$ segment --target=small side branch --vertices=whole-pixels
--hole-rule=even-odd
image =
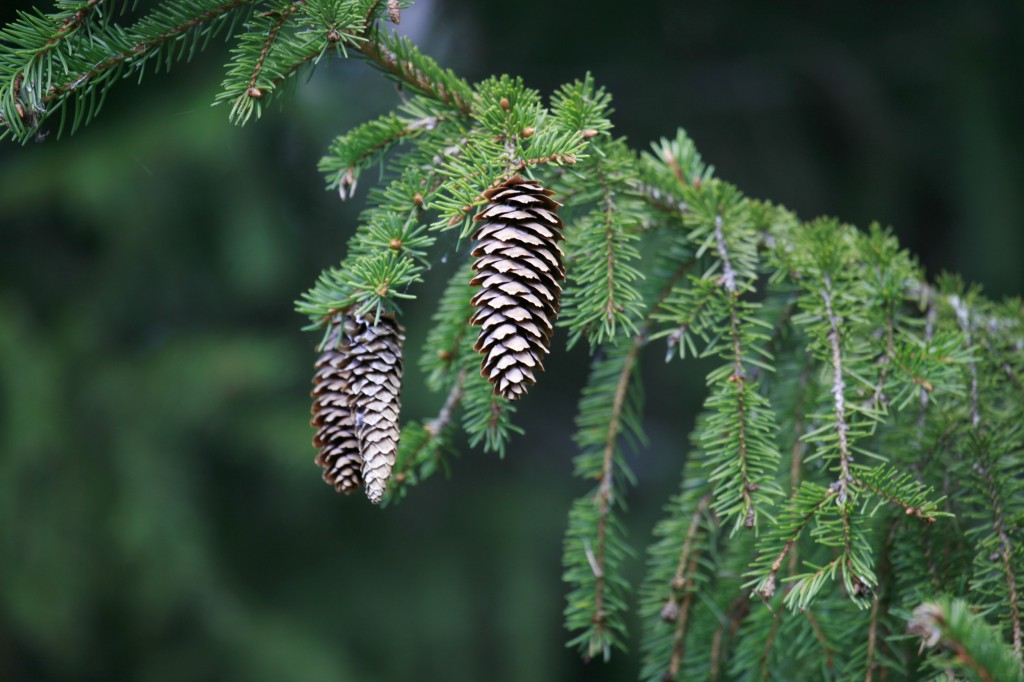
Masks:
[[[426,435],[409,455],[399,462],[392,475],[392,493],[395,486],[400,487],[405,483],[411,471],[429,458],[432,447],[436,445],[451,422],[455,412],[464,397],[464,384],[467,372],[464,368],[458,374],[445,402],[436,417],[423,423],[423,429]]]
[[[464,394],[464,384],[467,371],[464,367],[458,374],[454,384],[442,408],[436,417],[423,425],[425,429],[434,440],[439,437],[451,422],[455,410],[461,401]]]
[[[63,20],[57,32],[48,40],[43,48],[33,56],[36,58],[43,56],[51,51],[63,40],[69,36],[85,23],[86,20],[101,0],[89,0],[86,4],[71,16]]]
[[[378,41],[374,40],[368,40],[357,46],[358,51],[369,61],[382,70],[406,84],[440,102],[456,109],[466,116],[472,115],[472,107],[470,103],[464,100],[460,94],[453,92],[440,83],[435,83],[422,71],[409,61],[400,62],[394,54]]]
[[[290,4],[285,10],[276,13],[279,14],[268,32],[260,54],[256,61],[250,77],[248,95],[258,97],[260,93],[257,87],[257,83],[267,57],[275,41],[280,30],[292,15],[293,16],[300,6],[298,2]]]
[[[733,267],[727,250],[725,241],[722,216],[720,214],[715,216],[714,223],[714,235],[716,242],[716,249],[723,266],[721,281],[725,289],[731,294],[736,294],[737,290],[737,274]]]
[[[604,317],[606,326],[610,329],[614,329],[616,307],[615,284],[615,271],[616,267],[615,250],[615,238],[614,219],[617,211],[613,192],[609,186],[607,175],[602,169],[599,174],[603,195],[604,226],[606,259],[606,301],[604,309]]]
[[[768,574],[760,581],[761,585],[756,592],[764,599],[769,599],[774,596],[777,584],[777,575],[781,568],[786,557],[795,546],[797,540],[807,526],[813,520],[824,505],[835,496],[836,492],[830,489],[800,520],[789,535],[783,547],[770,565]]]
[[[833,374],[831,391],[834,397],[834,410],[838,440],[840,474],[836,485],[840,504],[845,506],[848,498],[848,486],[852,479],[850,471],[850,449],[848,439],[849,426],[847,420],[845,397],[846,386],[843,371],[843,359],[841,347],[841,321],[835,313],[833,306],[833,294],[831,276],[824,274],[825,289],[820,293],[824,301],[829,327],[828,340],[830,345]]]
[[[965,345],[969,349],[973,346],[971,312],[960,297],[955,295],[949,297],[949,303],[953,308],[957,318],[958,324],[965,337]],[[980,423],[980,416],[977,363],[972,359],[968,365],[970,377],[971,418],[973,429],[978,430]]]
[[[638,340],[633,343],[625,359],[619,377],[614,398],[602,455],[602,469],[600,482],[595,497],[598,513],[596,540],[597,547],[592,563],[595,580],[594,613],[595,627],[600,634],[603,630],[604,624],[603,619],[605,595],[605,579],[604,572],[606,548],[606,539],[614,492],[614,463],[616,446],[621,427],[621,421],[630,379],[642,344]]]
[[[975,465],[974,469],[984,482],[987,489],[992,507],[993,529],[999,540],[998,556],[1007,585],[1007,591],[1013,650],[1019,660],[1022,656],[1022,628],[1020,604],[1020,597],[1017,584],[1017,578],[1013,565],[1014,543],[1008,532],[1004,509],[997,485],[989,468],[979,463]]]
[[[700,529],[700,522],[712,500],[711,495],[705,495],[700,499],[694,512],[681,550],[676,572],[671,582],[672,595],[662,611],[662,618],[675,623],[672,651],[666,676],[667,679],[676,679],[685,653],[685,638],[689,615],[695,593],[692,582],[692,577],[697,567],[701,552],[692,548]]]

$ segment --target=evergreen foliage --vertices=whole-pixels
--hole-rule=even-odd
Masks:
[[[436,248],[439,235],[450,232],[462,259],[486,190],[521,174],[557,191],[566,224],[567,287],[556,334],[591,351],[591,373],[578,404],[575,473],[592,487],[570,509],[563,552],[570,642],[587,660],[626,646],[632,597],[626,571],[635,554],[625,540],[626,499],[635,483],[624,453],[643,450],[643,348],[662,343],[671,366],[710,357],[706,400],[688,449],[680,447],[683,484],[654,531],[640,593],[642,680],[929,679],[937,670],[981,680],[1020,680],[1024,575],[1024,497],[1021,493],[1024,351],[1024,305],[1019,299],[996,303],[950,276],[929,284],[916,261],[877,224],[864,231],[827,217],[805,223],[784,208],[746,197],[707,167],[684,130],[639,154],[612,133],[610,97],[589,75],[544,98],[518,78],[502,75],[471,86],[386,28],[399,8],[375,0],[169,0],[127,26],[115,21],[126,14],[100,0],[59,0],[53,13],[24,14],[0,33],[0,135],[24,142],[41,135],[53,115],[73,130],[96,115],[109,88],[122,77],[186,59],[214,36],[239,32],[219,101],[230,103],[229,119],[244,125],[298,72],[329,56],[359,56],[415,94],[393,111],[339,136],[320,164],[329,188],[350,199],[364,170],[380,163],[383,181],[371,191],[343,261],[325,272],[296,305],[314,329],[330,335],[331,320],[348,313],[374,324],[401,314],[432,264],[448,258]],[[385,499],[394,502],[447,464],[462,432],[470,446],[503,454],[516,428],[513,407],[480,374],[471,325],[469,263],[458,267],[437,307],[430,336],[420,341],[426,384],[439,396],[437,417],[405,424]],[[928,647],[922,654],[906,637],[907,621]]]

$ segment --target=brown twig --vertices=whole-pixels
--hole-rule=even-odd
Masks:
[[[257,59],[250,77],[248,94],[251,96],[259,96],[259,91],[257,87],[257,83],[265,62],[267,56],[278,35],[279,31],[288,20],[301,6],[299,2],[293,2],[289,7],[284,10],[279,12],[275,12],[278,16],[268,32],[260,54]]]
[[[605,577],[604,573],[607,527],[613,502],[614,458],[616,446],[621,427],[621,419],[630,379],[642,344],[634,341],[624,360],[614,396],[602,457],[602,472],[600,482],[594,500],[598,508],[595,561],[596,565],[594,570],[595,582],[594,617],[595,627],[600,634],[604,628]]]
[[[700,522],[712,499],[711,494],[706,494],[699,500],[691,519],[680,554],[676,572],[670,583],[672,593],[668,601],[674,607],[667,610],[667,615],[674,615],[675,627],[673,634],[673,645],[667,673],[668,679],[676,679],[685,653],[685,637],[689,613],[696,590],[693,588],[692,579],[702,551],[692,549],[700,527]],[[666,615],[665,609],[662,616]]]
[[[810,623],[813,631],[821,646],[825,657],[826,667],[830,669],[834,668],[833,651],[827,641],[824,633],[812,612],[808,610],[803,613]]]
[[[356,48],[366,59],[382,70],[398,78],[407,85],[443,103],[456,109],[466,116],[472,115],[472,106],[458,93],[450,91],[442,84],[433,82],[430,78],[410,62],[400,62],[392,52],[388,51],[377,41],[367,40],[359,44]]]
[[[998,554],[1007,585],[1009,612],[1014,653],[1020,660],[1022,652],[1022,627],[1020,605],[1020,598],[1017,585],[1017,579],[1012,562],[1014,551],[1013,541],[1008,532],[1003,506],[996,483],[988,467],[979,464],[974,465],[975,470],[985,483],[992,507],[993,523],[993,529],[999,539],[999,547]]]

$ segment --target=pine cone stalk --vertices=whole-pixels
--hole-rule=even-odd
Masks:
[[[471,301],[477,309],[470,322],[481,327],[474,349],[483,355],[480,373],[493,384],[495,393],[511,401],[521,397],[536,380],[535,373],[543,370],[542,360],[548,351],[553,330],[553,321],[559,312],[561,285],[565,278],[562,252],[557,242],[563,240],[562,223],[556,212],[560,204],[551,198],[554,192],[546,189],[539,183],[516,175],[501,185],[482,193],[491,202],[475,216],[475,220],[483,223],[472,235],[477,244],[472,254],[476,259],[473,268],[477,272],[470,284],[482,287]]]

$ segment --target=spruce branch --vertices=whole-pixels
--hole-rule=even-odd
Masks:
[[[358,56],[414,94],[395,110],[336,139],[321,166],[344,199],[352,196],[361,173],[380,161],[388,182],[371,190],[345,259],[326,273],[297,307],[331,338],[330,320],[349,312],[372,324],[391,319],[436,260],[437,231],[472,233],[470,220],[490,189],[521,172],[558,189],[570,227],[570,280],[561,322],[574,340],[586,337],[596,354],[578,414],[576,473],[595,486],[573,504],[565,542],[566,622],[586,659],[624,646],[628,587],[623,499],[632,477],[624,447],[641,442],[640,351],[652,339],[668,338],[669,355],[718,357],[684,468],[683,486],[655,530],[641,602],[645,679],[709,677],[873,680],[904,665],[911,676],[917,659],[899,649],[891,614],[943,589],[970,594],[980,619],[1000,621],[1020,664],[1022,563],[1020,477],[1021,305],[990,303],[973,290],[943,281],[933,287],[888,232],[873,226],[864,232],[828,219],[806,224],[784,208],[753,200],[715,177],[683,130],[640,155],[612,136],[610,97],[589,75],[558,90],[547,103],[518,77],[489,78],[473,87],[382,26],[399,20],[403,2],[376,0],[258,0],[171,0],[129,29],[113,25],[97,0],[60,0],[58,15],[24,18],[10,35],[24,51],[14,63],[0,59],[0,111],[7,132],[21,140],[48,115],[75,107],[74,126],[95,114],[110,83],[159,61],[170,66],[223,28],[243,24],[220,100],[233,101],[232,120],[247,121],[292,76],[331,54]],[[470,334],[470,274],[462,267],[442,295],[421,364],[440,405],[437,415],[405,425],[387,495],[392,500],[441,468],[459,425],[473,444],[504,455],[515,410],[478,375]],[[968,641],[969,632],[948,644],[956,666],[980,679],[1008,679]],[[324,370],[317,385],[346,377]],[[751,608],[751,587],[766,608]],[[846,591],[822,592],[837,581]],[[867,467],[860,457],[885,461]]]
[[[814,521],[821,510],[838,495],[838,491],[832,488],[825,488],[809,482],[803,482],[797,488],[777,519],[776,525],[765,544],[767,546],[781,547],[774,553],[762,553],[755,562],[749,575],[757,578],[753,584],[753,591],[764,599],[770,599],[774,596],[777,586],[777,577],[785,559],[795,548],[798,540],[806,528]]]
[[[141,75],[147,63],[160,59],[169,68],[172,62],[191,56],[198,49],[200,40],[208,40],[237,19],[237,11],[252,5],[257,0],[174,0],[163,3],[128,29],[112,25],[97,30],[90,40],[80,42],[73,53],[63,56],[59,69],[54,64],[45,70],[34,69],[25,72],[29,76],[18,84],[22,92],[31,84],[33,117],[30,126],[21,126],[15,123],[7,111],[7,103],[13,104],[5,91],[0,99],[4,104],[5,135],[9,133],[25,141],[49,116],[58,111],[62,114],[59,132],[63,130],[68,102],[74,106],[72,131],[98,113],[107,90],[120,77],[135,73]]]
[[[964,671],[971,679],[983,682],[1018,682],[1023,679],[1020,658],[1011,652],[991,626],[972,611],[968,603],[963,600],[945,597],[936,601],[923,603],[915,609],[908,625],[908,631],[921,638],[921,648],[938,649],[930,658],[933,664],[940,669]]]
[[[359,44],[357,52],[369,62],[394,80],[455,110],[466,118],[473,114],[473,98],[470,87],[450,70],[443,69],[432,59],[424,55],[407,38],[376,31]]]
[[[991,554],[997,556],[1005,584],[1006,605],[1014,653],[1020,660],[1022,653],[1021,597],[1018,586],[1017,568],[1015,564],[1015,554],[1019,553],[1010,534],[1002,486],[995,478],[989,464],[983,460],[974,464],[972,468],[988,498],[991,515],[991,530],[998,541],[995,545],[995,550]],[[983,452],[989,443],[983,441],[976,446]],[[982,547],[991,546],[991,543],[982,543]]]
[[[284,25],[301,7],[300,2],[292,2],[282,9],[270,12],[266,15],[272,18],[272,22],[264,40],[263,44],[252,70],[248,83],[247,95],[251,97],[261,97],[262,93],[258,92],[257,85],[269,52],[275,41],[279,32]]]
[[[574,461],[575,473],[580,477],[597,481],[596,490],[573,503],[564,544],[565,579],[572,585],[565,611],[566,627],[577,634],[568,644],[578,646],[585,658],[610,657],[611,647],[624,647],[625,626],[622,619],[625,606],[624,593],[628,586],[621,574],[621,563],[630,551],[623,541],[623,528],[615,510],[623,505],[618,495],[624,479],[629,480],[632,476],[622,459],[620,442],[624,437],[636,441],[643,439],[640,424],[642,394],[637,364],[642,338],[627,338],[605,351],[605,357],[595,359],[589,380],[580,399],[576,439],[581,451]]]
[[[565,178],[564,194],[570,194],[573,205],[593,207],[583,217],[569,223],[566,240],[566,258],[570,283],[564,295],[560,324],[570,330],[568,345],[570,349],[581,337],[586,337],[592,348],[620,334],[635,335],[638,331],[637,321],[642,317],[643,298],[636,285],[644,276],[638,268],[641,256],[637,248],[642,212],[640,204],[630,191],[626,182],[635,168],[635,156],[620,140],[609,143],[592,143],[598,151],[574,173]]]
[[[964,336],[966,349],[973,347],[971,311],[962,298],[958,295],[951,295],[948,300],[949,304],[955,312],[959,327]],[[978,375],[977,365],[974,360],[968,363],[968,369],[970,376],[971,422],[973,428],[977,430],[981,421],[979,404]]]
[[[453,426],[455,414],[463,399],[466,370],[462,368],[456,376],[453,384],[444,402],[437,415],[430,419],[410,424],[403,428],[394,470],[384,502],[385,505],[395,501],[404,496],[409,486],[419,484],[438,470],[443,463],[441,458],[444,450],[448,447],[450,431]]]
[[[610,412],[607,431],[603,447],[602,456],[601,474],[595,498],[598,515],[596,537],[596,558],[594,570],[595,584],[594,609],[597,627],[594,637],[603,640],[605,626],[605,582],[604,571],[609,519],[614,502],[615,454],[624,416],[623,412],[630,383],[640,346],[635,341],[622,362]]]
[[[845,506],[848,500],[848,486],[853,480],[850,471],[850,448],[848,440],[849,425],[847,419],[845,398],[846,386],[843,371],[843,356],[841,346],[841,331],[842,323],[833,311],[833,290],[831,276],[826,273],[823,277],[824,288],[821,294],[825,307],[827,321],[829,326],[828,339],[831,353],[832,381],[831,391],[834,400],[835,428],[838,440],[839,468],[839,477],[836,483],[836,491],[838,495],[838,504]]]
[[[694,548],[694,541],[698,533],[701,521],[712,500],[711,495],[704,495],[698,502],[685,537],[675,572],[671,582],[671,595],[661,613],[662,619],[674,623],[672,638],[672,651],[666,675],[669,679],[677,679],[685,651],[685,638],[690,609],[696,592],[692,580],[688,577],[693,575],[700,558],[700,548]]]

